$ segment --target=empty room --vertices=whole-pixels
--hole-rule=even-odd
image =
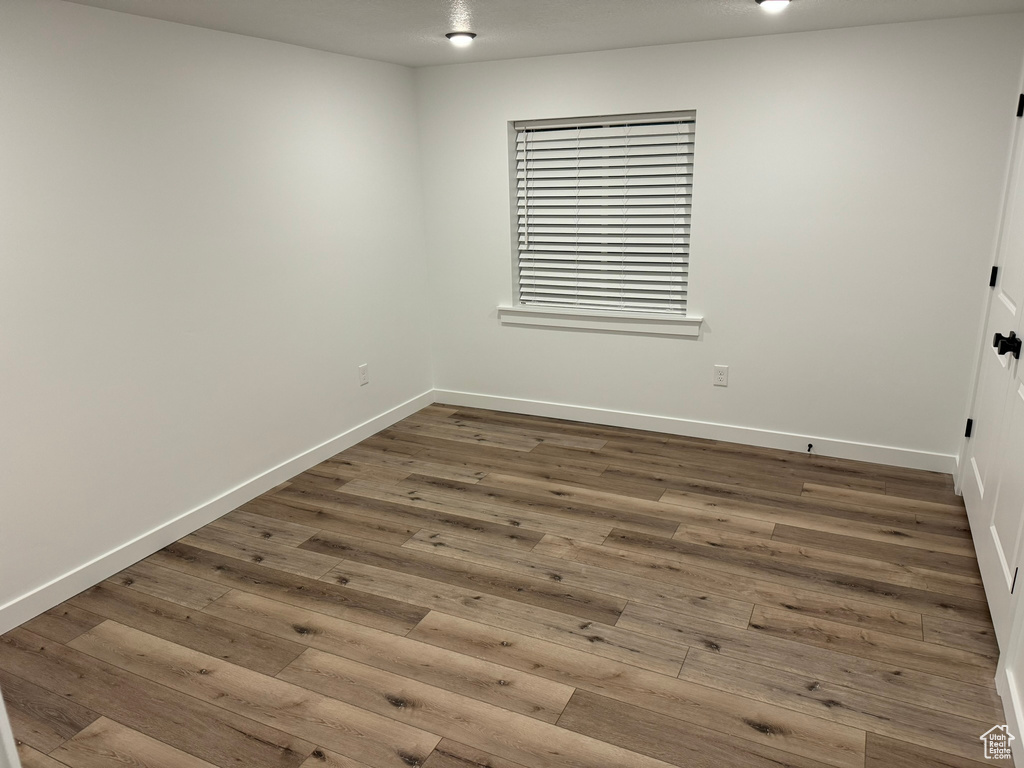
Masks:
[[[1024,391],[1024,0],[0,0],[0,768],[973,768],[1024,763]]]

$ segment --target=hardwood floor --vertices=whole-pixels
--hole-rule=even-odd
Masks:
[[[984,764],[980,735],[1004,719],[993,685],[997,651],[963,505],[944,475],[667,435],[435,405],[362,442],[0,638],[0,679],[25,768],[97,768],[127,764],[149,768],[700,768],[933,768]]]

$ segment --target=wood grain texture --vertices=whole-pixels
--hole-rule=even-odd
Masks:
[[[163,686],[268,726],[285,730],[299,737],[380,768],[402,768],[424,760],[440,739],[417,728],[398,724],[364,709],[355,707],[276,678],[256,673],[113,622],[108,621],[76,639],[73,644],[77,650]]]
[[[60,762],[46,754],[24,743],[19,742],[17,746],[17,753],[21,762],[22,768],[70,768],[65,764]]]
[[[756,607],[750,621],[751,630],[878,661],[887,661],[928,673],[982,686],[995,678],[995,660],[956,648],[865,630],[855,630],[847,626],[816,619],[808,619],[782,611]]]
[[[973,624],[966,624],[948,619],[942,619],[930,616],[925,618],[923,626],[923,639],[927,642],[959,649],[985,657],[994,663],[998,663],[999,649],[992,628]]]
[[[882,494],[839,488],[822,484],[806,483],[802,493],[806,497],[841,501],[888,510],[898,510],[916,513],[921,512],[933,513],[957,518],[965,516],[966,512],[962,499],[951,500],[947,503],[939,503],[911,497],[901,497],[897,495]],[[887,489],[897,486],[887,482]]]
[[[469,746],[443,738],[425,764],[423,768],[526,768],[520,764],[506,760]]]
[[[328,572],[337,564],[333,558],[320,555],[293,547],[223,529],[206,527],[181,539],[182,543],[235,558],[259,564],[285,572],[316,579]]]
[[[562,504],[573,503],[584,504],[623,514],[636,512],[673,523],[714,530],[727,530],[734,533],[769,538],[775,523],[735,515],[725,512],[710,513],[661,502],[644,500],[604,491],[595,491],[564,484],[525,480],[512,476],[491,474],[477,484],[482,487],[502,489],[549,499],[557,499]]]
[[[541,535],[548,532],[601,543],[613,527],[613,523],[594,515],[581,515],[577,507],[567,507],[558,503],[534,501],[514,503],[500,494],[468,485],[456,486],[449,482],[444,487],[422,482],[405,482],[389,487],[376,483],[359,481],[350,485],[345,491],[351,495],[408,506],[440,515],[457,514],[460,519],[469,519],[515,528],[516,538],[505,531],[506,542],[500,539],[490,543],[528,549],[535,543],[531,541],[529,546],[522,543],[522,532]],[[473,531],[475,527],[463,524],[449,528],[437,528],[433,523],[422,526],[435,530],[444,530],[466,535],[465,530]]]
[[[893,529],[889,533],[890,537],[883,541],[856,535],[843,535],[787,525],[776,525],[773,535],[773,540],[849,554],[869,559],[904,565],[914,565],[924,569],[933,569],[945,573],[952,572],[974,577],[979,575],[972,542],[968,540],[934,535],[930,536],[917,536]]]
[[[841,487],[855,487],[862,490],[884,491],[885,484],[883,480],[814,468],[810,463],[815,457],[802,456],[788,463],[784,459],[777,461],[778,453],[773,456],[730,455],[721,450],[706,450],[676,439],[666,440],[664,444],[650,443],[640,444],[634,439],[609,439],[601,451],[615,469],[631,470],[641,466],[676,477],[696,477],[710,481],[709,471],[728,472],[734,477],[736,483],[766,490],[777,489],[798,494],[803,484],[819,477],[827,477],[830,482]]]
[[[948,475],[645,431],[434,404],[304,472],[0,638],[0,681],[26,768],[572,768],[968,768],[982,764],[980,734],[1005,717],[992,681],[998,654],[964,509]]]
[[[896,565],[816,551],[805,557],[803,548],[727,535],[710,536],[701,534],[682,540],[653,537],[617,529],[606,540],[606,546],[656,555],[690,565],[726,571],[741,576],[760,579],[846,598],[870,602],[899,610],[955,619],[988,627],[991,623],[987,604],[983,601],[932,591],[922,579]]]
[[[0,669],[0,685],[14,732],[19,740],[44,753],[48,753],[83,729],[99,717],[97,713],[71,699],[59,695],[10,673],[4,669]]]
[[[1011,765],[1011,761],[993,761],[984,759],[983,748],[979,740],[975,746],[975,759],[966,759],[936,750],[909,744],[900,740],[869,733],[867,737],[867,755],[866,768],[979,768],[984,765],[992,766],[1001,763]]]
[[[513,572],[438,556],[430,546],[424,551],[391,547],[367,540],[322,533],[303,543],[302,548],[352,562],[360,563],[468,589],[475,590],[599,622],[614,624],[626,603],[626,599],[610,597],[593,590],[571,587],[560,582],[528,576],[523,578]]]
[[[317,533],[318,529],[289,522],[258,514],[240,508],[230,512],[206,526],[207,529],[220,529],[257,538],[261,540],[292,546],[296,546]]]
[[[924,501],[930,501],[948,506],[963,507],[963,499],[955,493],[952,483],[945,487],[931,487],[913,482],[906,482],[890,479],[885,481],[885,494],[896,498],[913,499]]]
[[[315,746],[298,737],[174,690],[70,648],[18,628],[0,638],[0,668],[17,673],[37,685],[131,728],[224,768],[243,763],[280,768],[299,767]]]
[[[406,475],[418,474],[465,482],[475,482],[481,479],[487,474],[486,470],[467,463],[455,464],[432,461],[422,458],[422,453],[415,457],[405,457],[357,446],[345,452],[347,456],[358,459],[368,464],[402,470]]]
[[[113,765],[143,766],[147,768],[216,768],[211,763],[188,754],[106,718],[100,718],[49,755],[72,768],[108,768]]]
[[[463,449],[458,445],[441,448],[426,445],[418,457],[447,466],[459,467],[467,471],[474,470],[474,479],[479,480],[491,472],[514,472],[516,476],[554,481],[560,480],[580,482],[584,478],[598,478],[607,468],[606,464],[573,457],[562,459],[531,453],[525,454],[497,449]],[[415,474],[431,476],[430,472],[419,472]]]
[[[467,589],[355,562],[346,561],[326,577],[356,589],[379,595],[400,593],[420,606],[496,626],[514,629],[528,635],[570,647],[585,649],[593,655],[617,660],[646,669],[673,676],[677,674],[685,657],[687,649],[669,641],[609,625]]]
[[[801,614],[920,639],[922,635],[922,617],[919,613],[897,609],[862,600],[856,600],[758,578],[744,576],[715,568],[716,563],[699,560],[682,560],[671,555],[664,557],[632,548],[624,551],[611,546],[595,546],[588,543],[548,535],[533,551],[546,551],[540,546],[549,547],[555,555],[584,565],[604,568],[694,590],[708,596],[720,595],[759,605],[784,608]],[[673,607],[673,611],[693,613]]]
[[[66,643],[103,621],[103,617],[79,608],[66,602],[56,606],[24,624],[24,628],[39,635],[60,643]]]
[[[665,763],[571,731],[431,686],[328,654],[312,650],[306,652],[281,674],[282,678],[392,719],[397,723],[420,728],[525,765],[540,768],[664,768]]]
[[[195,575],[202,575],[216,580],[223,585],[306,606],[312,609],[371,626],[403,633],[415,625],[426,612],[405,602],[387,597],[374,597],[365,593],[256,565],[185,545],[176,543],[151,556],[152,561]]]
[[[305,646],[252,629],[242,627],[202,612],[189,610],[172,603],[131,591],[109,582],[104,582],[73,598],[73,604],[84,606],[106,619],[111,619],[159,637],[266,674],[275,674],[300,654]]]
[[[303,764],[300,768],[371,768],[367,764],[323,748],[317,748]]]
[[[948,551],[970,555],[969,537],[964,535],[961,518],[930,518],[933,523],[926,528],[940,527],[939,531],[919,529],[922,525],[918,520],[918,514],[907,512],[896,517],[874,518],[885,511],[875,508],[869,516],[858,515],[848,507],[826,507],[827,513],[823,513],[804,501],[799,502],[799,509],[784,503],[785,496],[760,499],[723,497],[693,490],[683,491],[672,490],[665,493],[660,500],[665,502],[695,509],[729,511],[737,514],[792,527],[855,537],[866,541],[895,542],[901,546]],[[707,491],[721,491],[715,487]]]
[[[239,624],[297,641],[303,645],[383,669],[549,722],[555,722],[572,693],[571,687],[417,641],[242,592],[232,591],[208,607],[207,611]]]
[[[530,549],[544,534],[521,520],[471,505],[458,506],[445,499],[438,501],[404,485],[391,485],[368,481],[359,481],[347,485],[344,493],[332,493],[316,490],[290,488],[275,497],[289,505],[315,513],[326,522],[340,520],[350,528],[345,531],[340,524],[324,524],[324,530],[382,541],[380,536],[367,534],[351,528],[352,523],[367,525],[362,521],[367,517],[412,528],[406,538],[423,527],[460,531],[463,535],[484,538],[492,543],[522,549]]]
[[[827,764],[740,738],[723,739],[718,731],[704,728],[583,690],[577,690],[558,723],[562,727],[611,742],[623,747],[666,761],[682,768],[718,768],[725,766],[740,768],[776,768],[781,765],[797,768],[823,768]]]
[[[613,504],[608,502],[612,495],[534,477],[526,478],[490,473],[473,487],[458,483],[441,481],[423,476],[409,478],[405,484],[419,490],[429,490],[448,498],[458,497],[480,503],[501,504],[509,508],[535,511],[585,524],[605,523],[610,527],[617,527],[646,532],[656,535],[671,535],[680,523],[674,518],[650,513],[652,508],[637,509],[623,503]],[[618,495],[617,499],[635,498]]]
[[[849,688],[910,703],[920,703],[931,709],[981,720],[995,720],[1002,716],[1002,707],[992,685],[969,685],[945,676],[933,675],[897,664],[891,659],[874,660],[839,652],[834,648],[803,644],[791,639],[747,630],[737,630],[721,624],[700,621],[653,607],[630,603],[617,625],[683,644],[692,649],[704,649],[720,655],[763,664],[797,675],[805,674]]]
[[[663,491],[681,486],[685,488],[691,479],[697,478],[799,496],[803,487],[803,481],[796,477],[782,473],[775,474],[746,471],[742,463],[727,464],[721,461],[698,462],[677,459],[671,467],[664,465],[643,469],[630,465],[625,466],[614,460],[606,475],[612,477],[652,486]]]
[[[163,567],[148,559],[143,560],[113,576],[111,580],[122,586],[168,601],[199,610],[228,591],[228,587],[172,569]]]
[[[825,748],[830,754],[822,761],[832,765],[861,765],[863,761],[863,733],[854,729],[834,725],[793,712],[755,703],[752,699],[725,694],[716,688],[696,685],[607,659],[595,659],[592,655],[512,632],[432,612],[410,635],[455,650],[520,668],[557,680],[575,682],[577,687],[697,725],[814,759]]]
[[[871,732],[898,738],[920,745],[967,757],[977,754],[977,747],[971,741],[989,727],[986,722],[933,711],[917,704],[874,695],[824,682],[810,676],[775,670],[767,666],[740,661],[707,651],[694,649],[689,653],[679,677],[705,685],[714,685],[737,694],[779,704],[795,710]]]
[[[399,467],[386,467],[347,457],[334,457],[292,478],[290,485],[294,487],[301,485],[334,489],[340,488],[349,481],[360,479],[376,479],[388,481],[395,481],[404,478],[409,473]]]
[[[421,527],[418,520],[410,519],[409,515],[397,514],[388,519],[381,515],[367,516],[364,510],[340,507],[337,514],[312,501],[322,499],[330,500],[344,497],[331,496],[303,489],[294,489],[291,497],[260,497],[244,505],[240,509],[267,520],[269,524],[296,525],[311,532],[293,545],[297,546],[323,529],[398,545],[402,544]]]
[[[965,515],[938,512],[934,510],[913,510],[860,504],[858,500],[841,497],[813,498],[806,495],[795,496],[694,478],[680,488],[666,491],[662,499],[667,502],[694,495],[716,498],[727,510],[734,504],[769,507],[806,512],[823,517],[832,517],[865,525],[884,526],[902,530],[970,538],[969,526]]]
[[[422,531],[404,544],[403,548],[416,550],[467,562],[485,565],[554,583],[567,589],[580,588],[647,604],[658,605],[683,613],[690,613],[716,621],[742,627],[747,625],[753,607],[751,603],[708,594],[659,582],[627,575],[619,572],[576,563],[536,553],[518,553],[443,534]]]
[[[448,464],[467,460],[491,472],[507,472],[512,469],[515,475],[529,477],[536,476],[546,480],[545,475],[563,473],[573,476],[586,475],[600,476],[608,467],[607,461],[591,460],[578,451],[562,451],[565,455],[558,458],[543,451],[544,445],[527,454],[494,448],[468,447],[452,443],[443,444],[430,441],[422,441],[419,456]]]

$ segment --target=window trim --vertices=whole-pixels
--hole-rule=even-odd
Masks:
[[[696,120],[697,109],[608,115],[507,121],[507,134],[509,181],[509,199],[512,294],[512,305],[498,305],[498,320],[506,325],[585,329],[651,335],[699,337],[703,318],[689,313],[689,306],[681,313],[647,313],[636,311],[604,310],[567,306],[523,304],[520,295],[520,273],[518,233],[518,211],[515,203],[518,194],[517,157],[517,132],[524,127],[538,127],[551,128],[596,125],[619,125],[637,121],[659,119]]]
[[[498,320],[504,325],[572,329],[611,332],[658,336],[699,337],[703,319],[699,316],[659,313],[646,313],[593,310],[582,308],[528,305],[498,305],[497,312]]]

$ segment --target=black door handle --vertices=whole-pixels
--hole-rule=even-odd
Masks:
[[[1008,337],[998,333],[994,334],[993,347],[997,348],[998,355],[1003,355],[1008,353],[1012,353],[1015,359],[1019,359],[1022,348],[1022,339],[1017,337],[1016,333],[1011,331]]]

